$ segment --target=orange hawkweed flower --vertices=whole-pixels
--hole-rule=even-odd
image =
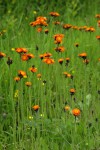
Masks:
[[[25,85],[29,87],[33,84],[30,82],[26,82]]]
[[[17,82],[20,81],[20,77],[16,77],[13,79]]]
[[[60,46],[54,49],[56,52],[64,52],[65,50],[66,49],[62,46]]]
[[[65,75],[65,78],[69,78],[73,79],[73,76],[70,74],[66,72],[62,73]]]
[[[21,55],[21,59],[24,61],[26,61],[32,58],[34,58],[34,55],[32,54],[25,54],[27,53]]]
[[[51,53],[47,52],[43,54],[43,58],[49,58],[53,55]]]
[[[96,14],[95,18],[96,16],[96,18],[100,18],[100,14]]]
[[[77,30],[79,30],[79,27],[77,26],[73,26],[70,28]]]
[[[45,57],[44,56],[43,54],[40,54],[39,57],[41,60]]]
[[[34,73],[37,72],[37,67],[36,69],[33,65],[31,68],[29,68],[30,71]]]
[[[70,58],[68,56],[65,60],[67,60],[65,61],[69,63],[70,62]]]
[[[55,44],[59,44],[62,43],[62,36],[61,38],[60,36],[56,38],[55,43]]]
[[[27,55],[28,54],[22,54],[21,57],[22,62],[23,61],[27,61],[29,59]]]
[[[46,21],[47,21],[47,18],[42,16],[38,16],[40,17],[37,17],[35,21],[30,23],[30,25],[34,27],[37,26],[47,26],[48,25]]]
[[[29,59],[36,57],[32,54],[30,53],[29,53],[27,55]]]
[[[62,64],[64,60],[65,59],[61,58],[57,61],[61,64],[62,66]]]
[[[25,48],[15,48],[15,51],[18,53],[27,53],[29,51]]]
[[[55,34],[54,37],[55,40],[58,36],[59,37],[63,38],[64,36],[64,34]]]
[[[50,15],[52,15],[50,16],[57,17],[61,15],[57,12],[50,12]]]
[[[87,55],[87,53],[82,53],[78,55],[80,57],[84,59],[86,59]]]
[[[85,26],[82,26],[81,28],[84,30],[89,27]]]
[[[100,36],[96,36],[97,39],[100,40]]]
[[[37,78],[40,79],[41,79],[42,74],[41,76],[41,74],[37,74]]]
[[[65,75],[69,74],[67,72],[63,72],[64,76]]]
[[[62,40],[64,36],[64,34],[57,34],[55,35],[54,36],[55,42],[53,43],[58,44],[62,43]]]
[[[25,72],[21,70],[18,71],[18,75],[20,78],[24,78],[22,77],[26,78],[27,77],[26,72]]]
[[[37,112],[39,110],[40,106],[39,105],[35,105],[31,107],[33,108],[33,110]]]
[[[80,115],[81,111],[77,108],[76,108],[72,110],[72,114],[76,117],[78,117]]]
[[[6,54],[2,52],[0,52],[0,58],[2,58],[6,56]]]
[[[94,27],[90,27],[90,31],[93,32],[95,31],[95,28]]]
[[[94,32],[95,30],[96,29],[92,27],[88,27],[84,30],[87,31]]]
[[[42,28],[40,26],[38,29],[37,27],[37,32],[41,32],[42,30]]]
[[[98,60],[100,63],[100,58]]]
[[[64,24],[63,27],[65,29],[69,29],[73,26],[70,24]]]
[[[74,95],[76,91],[75,90],[73,87],[71,90],[70,88],[70,94],[73,95]]]
[[[47,52],[43,54],[40,54],[39,56],[41,60],[44,58],[49,58],[53,55],[51,53]]]
[[[43,61],[44,63],[49,64],[54,64],[54,59],[50,58],[44,58]]]
[[[65,65],[68,66],[70,61],[70,58],[68,57],[65,59],[66,61]]]

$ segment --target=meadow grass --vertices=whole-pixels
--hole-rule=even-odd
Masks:
[[[51,17],[48,12],[47,17],[48,26],[46,27],[43,26],[41,32],[36,31],[37,27],[29,26],[30,22],[35,21],[35,16],[33,21],[32,17],[28,18],[24,18],[23,14],[18,21],[18,24],[15,23],[15,28],[11,26],[0,36],[0,52],[6,53],[6,56],[2,58],[0,57],[1,66],[0,81],[0,100],[1,106],[0,113],[1,117],[0,136],[0,149],[5,150],[67,150],[100,150],[100,125],[99,127],[100,111],[99,105],[100,97],[100,40],[96,39],[96,35],[100,35],[100,28],[97,24],[97,19],[94,15],[92,18],[78,19],[75,18],[74,20],[69,18],[68,21],[59,18],[61,17],[55,18]],[[17,53],[15,48],[26,48],[28,52],[34,54],[35,57],[26,61],[21,60],[21,55]],[[38,57],[43,54],[48,52],[52,54],[51,58],[55,60],[54,64],[46,64]],[[55,44],[53,36],[56,34],[64,34],[64,38],[60,44]],[[19,69],[20,70],[26,71],[27,77],[25,78],[22,77],[17,83],[14,79],[18,74]],[[92,32],[84,29],[80,30],[72,28],[74,26],[81,27],[85,26],[89,27],[94,26],[92,27],[96,30]],[[89,64],[83,63],[83,58],[77,56],[82,53],[87,53],[87,57],[85,60],[89,59]],[[81,112],[79,116],[75,117],[72,113],[73,108],[78,108]],[[65,50],[64,52],[57,52],[53,49],[58,46],[64,46]],[[64,29],[62,26],[67,23],[72,25],[71,29]],[[28,69],[34,65],[38,71],[33,73]],[[7,64],[8,56],[12,59],[13,63],[10,65]],[[39,105],[40,108],[36,112],[32,107],[35,105]],[[70,91],[71,87],[75,89],[75,94],[71,96]],[[64,72],[70,73],[73,78],[64,76]],[[58,61],[61,57],[65,60],[61,65]],[[29,87],[24,84],[28,81],[33,84]],[[70,62],[66,66],[66,57],[70,58]],[[52,22],[59,21],[62,23],[60,25],[56,25]],[[36,75],[40,73],[42,77],[38,79]],[[65,106],[70,106],[69,110],[64,110]],[[48,34],[44,33],[45,28],[49,30]],[[77,48],[74,43],[78,43],[79,45]],[[5,21],[4,26],[6,30]]]

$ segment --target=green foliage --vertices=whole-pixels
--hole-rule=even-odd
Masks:
[[[33,2],[32,0],[26,1],[13,0],[11,1],[5,0],[0,2],[1,13],[0,36],[0,52],[6,53],[6,57],[0,59],[0,115],[0,149],[15,150],[57,150],[95,150],[93,149],[99,150],[100,146],[100,128],[99,124],[100,112],[99,106],[100,94],[100,71],[99,51],[100,41],[95,38],[99,33],[100,29],[97,25],[97,21],[95,16],[98,11],[98,7],[95,6],[100,2],[97,0],[93,10],[94,3],[87,6],[86,1],[73,0],[64,1],[56,0],[52,1],[38,0]],[[39,16],[43,16],[47,17],[48,27],[42,27],[42,32],[38,33],[37,31],[37,27],[30,27],[30,22],[34,21]],[[58,46],[54,42],[53,35],[60,33],[65,35],[61,46],[65,46],[65,51],[61,53],[57,53],[54,49]],[[36,57],[26,61],[22,61],[20,55],[13,49],[23,47],[28,48],[28,52],[34,54]],[[79,30],[72,28],[68,30],[64,29],[62,25],[68,23],[78,27],[89,26],[87,27],[93,26],[96,32],[90,32],[83,30]],[[47,52],[52,53],[52,57],[56,63],[48,65],[42,62],[39,55]],[[23,78],[17,83],[14,79],[18,74],[18,70],[24,70],[27,74],[27,78]],[[77,56],[85,51],[89,60],[88,64],[83,63],[83,60]],[[78,107],[81,111],[81,115],[78,117],[72,116],[72,109]],[[58,11],[61,15],[57,18],[52,18],[49,13],[53,11]],[[73,79],[67,78],[62,74],[66,71],[73,76]],[[29,69],[34,64],[38,71],[34,73],[30,72]],[[69,91],[72,87],[76,89],[76,92],[72,97]],[[9,67],[7,63],[8,57],[12,58],[12,63]],[[38,111],[34,111],[32,106],[39,105],[40,107]],[[28,80],[32,83],[32,87],[27,87],[25,84]],[[64,61],[62,65],[58,63],[59,58],[64,58]],[[64,109],[66,105],[70,105],[70,110],[66,111]],[[60,21],[61,25],[54,25],[54,21]],[[38,72],[42,74],[41,79],[37,79]],[[69,64],[66,64],[66,57],[70,58]],[[47,35],[44,31],[45,29],[50,29]],[[78,47],[74,46],[76,42],[80,45]]]

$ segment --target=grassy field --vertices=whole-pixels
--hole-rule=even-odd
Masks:
[[[41,10],[40,12],[33,9],[32,16],[24,16],[22,12],[18,19],[8,12],[8,15],[4,17],[1,23],[0,29],[0,71],[1,69],[0,78],[0,121],[1,122],[0,129],[0,150],[100,150],[100,14],[95,13],[89,17],[88,13],[87,16],[82,18],[81,16],[73,17],[67,16],[67,19],[63,18],[63,14],[53,11],[49,11],[44,15]]]

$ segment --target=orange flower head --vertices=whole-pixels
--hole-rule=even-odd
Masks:
[[[69,78],[73,79],[73,76],[70,74],[66,72],[62,73],[65,75],[65,78]]]
[[[13,79],[17,82],[20,81],[20,77],[16,77]]]
[[[29,51],[25,48],[15,48],[16,52],[19,53],[27,53]]]
[[[42,27],[38,27],[40,28],[37,28],[37,32],[41,32],[42,31]]]
[[[56,52],[64,52],[65,50],[66,49],[62,46],[60,46],[54,49]]]
[[[18,75],[20,78],[24,78],[22,77],[26,78],[27,77],[26,72],[25,72],[21,70],[18,71]]]
[[[73,95],[74,95],[76,91],[75,90],[73,87],[71,90],[70,88],[70,94]]]
[[[92,27],[88,27],[84,30],[87,31],[94,32],[95,30],[96,29]]]
[[[90,31],[93,32],[95,31],[95,28],[94,27],[90,27]]]
[[[53,36],[56,41],[56,38],[59,37],[63,38],[64,36],[64,34],[56,34]]]
[[[68,56],[66,59],[67,64],[68,63],[70,62],[70,58]]]
[[[77,30],[79,30],[78,26],[73,26],[70,28]]]
[[[29,53],[27,55],[29,59],[36,57],[32,54],[30,53]]]
[[[96,18],[100,18],[100,14],[96,14],[95,18],[96,16]]]
[[[39,110],[40,106],[39,105],[35,105],[31,107],[33,108],[33,110],[37,112]]]
[[[25,48],[22,48],[23,53],[27,53],[29,51]]]
[[[63,27],[65,29],[69,29],[73,26],[70,24],[64,24]]]
[[[62,43],[62,40],[64,36],[64,34],[57,34],[55,35],[54,36],[55,42],[53,43],[58,44]]]
[[[87,55],[87,53],[82,53],[78,55],[80,57],[84,59],[86,59]]]
[[[50,58],[45,58],[44,57],[43,62],[49,65],[50,64],[54,64],[54,59]]]
[[[39,58],[42,60],[44,57],[44,55],[42,54],[38,56],[40,57]]]
[[[65,75],[69,74],[67,72],[63,72],[64,76]]]
[[[22,62],[23,61],[27,61],[29,59],[27,55],[28,54],[22,54],[21,57]]]
[[[25,85],[29,87],[33,84],[30,82],[26,82]]]
[[[62,66],[62,64],[64,60],[65,59],[61,58],[57,61],[61,64]]]
[[[18,53],[22,53],[23,52],[22,48],[15,48],[16,52]]]
[[[80,115],[81,111],[77,108],[76,108],[72,110],[72,114],[76,117],[78,117]]]
[[[100,36],[96,36],[97,39],[100,40]]]
[[[40,17],[37,17],[35,21],[31,22],[30,25],[34,27],[37,26],[47,26],[48,25],[46,21],[47,21],[47,18],[42,16],[38,16]],[[42,31],[40,30],[42,29],[38,29],[38,32]]]
[[[47,21],[47,18],[42,16],[40,16],[36,18],[37,25],[46,26],[48,25],[46,21]]]
[[[81,28],[85,30],[87,27],[88,26],[82,26]]]
[[[69,78],[73,77],[72,76],[72,75],[68,73],[67,76]]]
[[[28,69],[33,73],[37,72],[37,67],[36,69],[33,65],[31,68]]]
[[[47,52],[43,54],[43,58],[49,58],[53,55],[51,53]]]
[[[40,79],[42,75],[41,74],[37,74],[37,78]]]
[[[60,37],[57,37],[54,43],[57,44],[63,43],[62,42],[62,37],[58,36]]]
[[[42,22],[47,21],[47,18],[42,16],[39,16],[35,19],[38,21]]]
[[[52,15],[50,16],[57,17],[61,15],[57,12],[50,12],[50,15]]]
[[[27,53],[21,55],[21,59],[24,61],[26,61],[32,58],[34,58],[34,55],[32,54],[25,54]]]
[[[0,58],[2,58],[6,56],[6,54],[2,52],[0,52]]]

